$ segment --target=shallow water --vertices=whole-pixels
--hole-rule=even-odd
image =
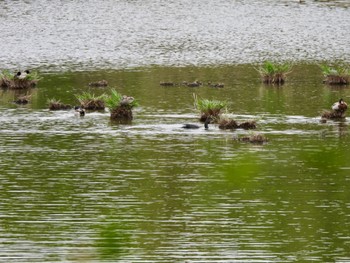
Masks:
[[[349,87],[329,87],[322,84],[322,76],[317,66],[297,65],[283,88],[262,85],[253,67],[248,65],[213,68],[151,68],[135,71],[103,71],[72,73],[44,74],[37,88],[26,91],[1,90],[0,97],[0,191],[0,262],[272,262],[346,262],[350,260],[349,189],[349,121],[320,123],[320,111],[327,108],[341,96],[346,100],[350,97]],[[73,111],[48,111],[46,100],[54,97],[72,105],[76,103],[75,94],[88,90],[97,94],[108,92],[111,87],[139,99],[140,106],[134,110],[134,119],[131,125],[118,125],[109,122],[109,112],[88,112],[85,117],[75,116]],[[198,123],[198,113],[193,107],[193,92],[204,98],[229,100],[228,113],[238,121],[257,120],[258,127],[255,132],[264,134],[269,140],[267,144],[257,145],[240,142],[234,139],[252,132],[243,130],[223,131],[212,123],[208,129],[185,130],[180,127],[185,123]],[[225,89],[215,89],[205,86],[197,88],[159,86],[160,81],[194,81],[225,82]],[[23,107],[11,103],[21,93],[32,94],[31,103]],[[103,78],[109,80],[110,88],[88,88],[86,83]]]
[[[60,5],[48,0],[24,1],[0,1],[0,69],[38,69],[43,77],[37,88],[17,91],[0,89],[0,262],[346,262],[350,261],[349,189],[350,185],[349,120],[320,123],[320,113],[340,98],[349,101],[350,87],[330,87],[322,84],[322,75],[317,62],[341,60],[349,62],[349,23],[349,1],[274,1],[159,1],[60,1]],[[88,112],[85,117],[75,116],[73,111],[48,111],[47,99],[55,98],[72,105],[78,104],[75,95],[87,90],[96,94],[108,93],[110,88],[135,97],[141,105],[134,110],[134,119],[129,126],[110,123],[108,111]],[[211,123],[208,129],[186,130],[181,128],[184,123],[198,124],[199,113],[193,108],[193,93],[204,98],[229,101],[227,114],[238,121],[255,120],[258,126],[256,131],[223,131]],[[298,62],[283,87],[262,85],[252,63],[258,63],[267,59]],[[197,88],[159,86],[160,81],[196,81],[225,83],[225,89],[216,89],[205,86]],[[241,142],[236,139],[252,133],[261,133],[269,139],[268,144],[258,145]],[[102,79],[108,80],[109,88],[89,88],[87,83]],[[12,103],[19,95],[31,95],[31,103],[22,106]]]
[[[350,60],[350,35],[347,34],[350,23],[349,1],[316,1],[306,0],[303,5],[296,0],[277,1],[273,0],[229,1],[222,0],[214,1],[179,0],[175,1],[143,1],[109,0],[98,3],[92,0],[76,1],[61,1],[58,7],[56,2],[46,0],[26,1],[6,1],[0,1],[0,64],[2,69],[14,69],[37,68],[44,72],[53,71],[109,69],[121,69],[157,65],[173,66],[259,63],[265,60],[319,61]]]

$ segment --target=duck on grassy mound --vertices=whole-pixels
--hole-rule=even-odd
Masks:
[[[20,71],[15,74],[14,79],[16,79],[23,80],[27,78],[27,75],[31,74],[30,73],[30,71],[28,70],[23,71],[25,72],[20,72]]]
[[[0,86],[1,88],[20,89],[24,89],[34,87],[40,79],[37,73],[35,72],[31,73],[28,69],[23,72],[19,71],[15,74],[11,73],[8,71],[3,71],[0,75]]]

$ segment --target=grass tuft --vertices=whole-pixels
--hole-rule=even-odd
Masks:
[[[105,94],[100,95],[98,96],[92,93],[87,92],[83,92],[82,94],[75,95],[82,107],[83,107],[88,110],[104,110],[105,108],[105,101],[107,97]]]
[[[0,87],[4,88],[19,89],[24,89],[36,86],[37,82],[42,79],[39,76],[38,72],[34,71],[29,73],[24,79],[21,79],[15,78],[15,74],[14,74],[7,70],[5,70],[0,73]]]
[[[72,108],[72,106],[71,105],[62,103],[61,101],[54,98],[50,99],[49,100],[48,98],[47,103],[49,107],[49,110],[53,110],[51,111],[58,110],[68,110]]]
[[[292,65],[289,63],[279,64],[271,62],[272,61],[266,61],[263,65],[258,68],[257,70],[261,76],[263,82],[267,84],[283,84],[285,81],[287,74],[291,73]]]
[[[127,95],[122,95],[119,93],[114,89],[113,90],[112,88],[111,93],[107,98],[106,96],[105,102],[108,108],[110,109],[111,113],[111,119],[114,120],[121,121],[121,123],[127,123],[133,119],[132,109],[137,106],[138,106],[138,102],[132,97],[126,96]]]
[[[332,66],[324,65],[320,65],[320,67],[325,78],[323,82],[330,85],[346,85],[350,83],[350,69],[348,66],[342,65],[336,65]]]
[[[194,100],[195,108],[201,112],[201,116],[200,120],[204,122],[207,118],[211,118],[213,120],[218,119],[218,118],[224,108],[225,109],[227,106],[227,102],[217,100],[199,99],[198,98],[196,94],[193,94],[194,98]]]

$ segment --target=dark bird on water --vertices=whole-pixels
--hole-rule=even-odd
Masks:
[[[194,124],[184,124],[182,127],[182,128],[187,129],[199,129],[201,126]],[[210,118],[207,118],[204,124],[204,128],[207,130],[209,128],[208,124],[210,123]]]

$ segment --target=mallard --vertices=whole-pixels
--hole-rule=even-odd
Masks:
[[[332,110],[336,111],[345,112],[347,109],[347,104],[342,98],[340,99],[339,100],[339,101],[334,103],[332,106]]]

